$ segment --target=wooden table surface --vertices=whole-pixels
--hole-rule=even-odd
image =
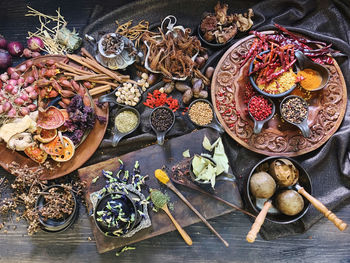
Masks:
[[[201,223],[185,228],[193,240],[193,247],[188,247],[176,231],[135,244],[135,250],[125,252],[119,257],[115,257],[115,251],[100,255],[97,253],[88,217],[84,207],[80,207],[78,219],[70,230],[57,234],[51,234],[40,232],[32,236],[28,236],[25,222],[6,222],[7,234],[0,230],[0,262],[157,262],[297,262],[350,262],[350,229],[343,232],[338,231],[333,224],[323,218],[306,233],[272,241],[265,241],[258,237],[255,243],[249,244],[245,241],[245,237],[250,228],[251,223],[245,215],[235,212],[210,221],[214,227],[231,245],[228,249]],[[27,5],[46,13],[54,14],[55,10],[59,6],[69,25],[81,29],[86,25],[88,18],[96,4],[104,5],[109,11],[129,2],[128,0],[108,1],[91,0],[87,1],[50,1],[42,0],[22,1],[16,0],[14,1],[2,1],[0,9],[0,33],[14,40],[24,42],[28,30],[34,30],[30,19],[24,17]],[[334,211],[340,218],[350,223],[350,202],[346,202],[339,210]],[[5,171],[0,168],[0,176],[11,176]]]

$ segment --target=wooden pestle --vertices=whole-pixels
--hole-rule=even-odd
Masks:
[[[253,243],[255,240],[259,232],[261,227],[264,222],[269,209],[271,208],[272,204],[272,200],[270,199],[265,202],[263,207],[262,209],[256,218],[254,223],[251,228],[246,237],[246,239],[249,243]]]
[[[324,216],[334,224],[340,231],[344,231],[347,227],[347,224],[336,216],[336,215],[329,210],[328,210],[326,206],[325,206],[317,199],[308,193],[304,188],[297,184],[294,187],[297,189],[298,193],[302,195],[319,211],[324,214]]]

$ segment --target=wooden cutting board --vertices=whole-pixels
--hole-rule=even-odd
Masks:
[[[154,145],[102,162],[83,168],[78,170],[79,176],[87,185],[85,195],[88,211],[92,211],[92,205],[90,199],[90,194],[100,189],[105,185],[105,178],[99,178],[96,183],[91,183],[93,179],[100,175],[102,177],[101,169],[115,171],[119,166],[118,158],[125,163],[125,168],[131,171],[136,160],[140,162],[141,175],[148,174],[149,178],[146,184],[151,188],[156,188],[166,192],[169,196],[171,201],[174,205],[174,210],[171,212],[175,218],[184,227],[201,221],[170,189],[158,182],[154,175],[154,170],[160,168],[164,165],[170,168],[184,159],[182,153],[189,148],[191,156],[196,153],[199,154],[205,151],[202,146],[202,142],[205,134],[212,143],[219,137],[218,133],[210,129],[203,129],[180,137],[174,138],[165,142],[163,146]],[[91,216],[90,220],[93,232],[96,242],[97,249],[100,254],[111,250],[117,248],[169,232],[176,230],[168,217],[163,211],[155,212],[151,209],[149,209],[152,226],[137,233],[133,237],[127,238],[119,238],[107,237],[98,230]],[[181,186],[177,186],[186,198],[208,219],[217,217],[231,212],[233,209],[213,199],[195,191]],[[242,202],[236,182],[217,182],[215,189],[217,195],[230,202],[242,207]],[[222,245],[220,241],[218,240],[218,245]],[[144,193],[146,197],[149,193]]]

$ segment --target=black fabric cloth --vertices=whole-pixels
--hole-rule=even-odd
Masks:
[[[349,62],[350,48],[349,42],[350,30],[350,5],[348,1],[284,0],[248,1],[226,1],[229,5],[229,12],[244,12],[248,8],[253,8],[255,14],[253,30],[273,30],[273,24],[277,23],[310,38],[333,44],[333,48],[339,50],[347,56],[337,58],[345,79],[349,94],[350,68]],[[349,145],[350,125],[349,108],[347,107],[344,120],[336,133],[320,148],[312,152],[294,158],[308,171],[311,176],[314,196],[324,203],[330,209],[334,209],[350,196],[350,174]],[[160,20],[170,14],[175,15],[178,19],[178,23],[195,29],[199,22],[203,12],[212,10],[217,0],[203,1],[175,0],[177,1],[139,1],[112,11],[104,9],[102,5],[97,7],[90,18],[90,23],[83,32],[96,36],[101,31],[108,32],[116,30],[115,21],[124,22],[132,19],[136,22],[144,19],[159,25]],[[143,147],[155,141],[155,136],[150,129],[148,122],[149,109],[138,108],[142,113],[142,124],[138,131],[121,141],[117,148],[111,148],[109,139],[110,133],[106,133],[106,138],[99,149],[88,162],[93,163]],[[242,196],[245,196],[245,188],[247,177],[253,166],[264,157],[242,147],[226,134],[223,135],[226,150],[233,170],[237,177]],[[266,239],[271,239],[303,232],[308,229],[323,216],[315,208],[311,207],[301,220],[289,225],[281,225],[265,222],[260,233]],[[195,128],[183,115],[178,113],[175,126],[168,137],[177,136],[190,132]],[[215,64],[222,54],[222,51],[210,51],[214,60],[210,64]]]

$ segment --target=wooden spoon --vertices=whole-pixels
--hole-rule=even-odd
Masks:
[[[168,176],[165,171],[161,170],[162,169],[157,169],[155,172],[155,176],[160,182],[164,184],[175,193],[176,193],[181,200],[198,216],[213,233],[223,242],[226,247],[228,247],[229,246],[228,242],[224,240],[221,236],[210,224],[200,213],[198,210],[193,207],[193,206],[181,193],[173,184]]]
[[[161,209],[167,214],[178,231],[186,243],[190,246],[192,245],[192,239],[190,237],[180,225],[175,219],[170,212],[166,203]]]

